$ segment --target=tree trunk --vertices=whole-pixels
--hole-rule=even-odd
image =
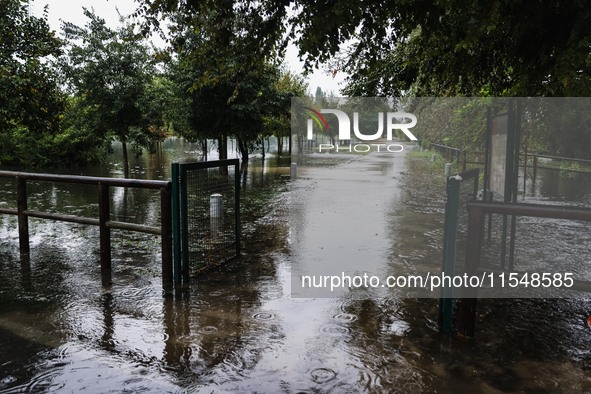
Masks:
[[[264,162],[265,159],[265,140],[263,137],[261,145],[262,151],[262,158]]]
[[[278,150],[278,155],[281,155],[283,150],[283,142],[282,137],[278,136],[277,138]]]
[[[249,159],[249,155],[247,143],[240,138],[237,138],[238,147],[239,149],[243,164],[244,163],[248,163]]]
[[[241,165],[240,166],[241,181],[242,185],[242,189],[245,189],[247,184],[248,174],[248,161],[242,161]]]
[[[222,160],[226,160],[228,156],[227,153],[227,138],[225,134],[222,134],[218,139],[218,145],[219,159]]]
[[[124,176],[125,178],[129,178],[129,167],[128,156],[127,145],[125,141],[122,141],[123,156]]]
[[[208,151],[208,146],[207,139],[204,139],[200,141],[200,142],[202,153],[202,155],[203,161],[207,161]]]

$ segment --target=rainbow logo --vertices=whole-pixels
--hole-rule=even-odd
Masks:
[[[328,124],[325,119],[323,115],[318,111],[317,111],[312,108],[308,107],[303,107],[310,112],[310,115],[313,120],[317,123],[321,130],[329,131],[328,130]]]

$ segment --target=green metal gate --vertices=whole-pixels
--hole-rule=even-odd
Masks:
[[[456,252],[465,250],[468,222],[466,206],[467,202],[476,198],[478,191],[479,169],[474,169],[448,178],[446,192],[446,204],[444,229],[442,273],[450,277],[461,272],[465,272],[465,260],[463,255]],[[456,298],[452,288],[443,287],[441,291],[440,308],[440,328],[443,333],[451,333],[453,328],[453,313],[455,305],[454,299]]]
[[[173,227],[174,275],[175,283],[188,282],[191,275],[217,266],[230,259],[237,257],[240,253],[240,176],[238,159],[190,163],[172,163],[173,195]]]

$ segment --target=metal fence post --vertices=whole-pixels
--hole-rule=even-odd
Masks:
[[[235,194],[234,198],[235,208],[235,227],[236,249],[236,256],[240,256],[241,250],[241,243],[240,239],[241,235],[240,209],[240,182],[239,165],[237,160],[234,165],[235,167],[235,173],[234,188]],[[291,144],[290,147],[291,150]]]
[[[180,212],[179,171],[180,163],[172,163],[172,200],[171,204],[172,214],[172,227],[173,249],[173,266],[174,284],[181,284],[181,235]]]
[[[162,255],[162,282],[164,288],[170,288],[173,282],[173,250],[172,241],[173,237],[172,232],[172,223],[171,188],[169,183],[169,187],[160,189],[161,201],[161,237],[162,247],[161,251]]]
[[[460,186],[461,180],[454,177],[448,177],[447,182],[447,195],[444,225],[444,238],[442,272],[446,275],[453,276],[455,271],[455,261],[459,204]],[[452,331],[453,303],[453,298],[452,289],[445,285],[441,290],[439,319],[441,332],[449,335]]]
[[[188,203],[187,178],[187,173],[185,168],[181,169],[179,165],[179,186],[180,220],[181,242],[181,265],[182,279],[184,283],[189,283],[190,278],[189,255],[189,242]]]

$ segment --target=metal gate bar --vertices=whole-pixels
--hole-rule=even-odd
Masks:
[[[457,270],[461,257],[457,255],[456,250],[462,234],[464,243],[465,241],[467,229],[466,203],[471,200],[475,199],[478,191],[479,169],[474,169],[457,175],[449,177],[447,181],[446,195],[447,199],[445,212],[442,271],[446,276],[453,276]],[[442,333],[449,334],[453,331],[453,325],[454,295],[452,289],[448,287],[443,287],[441,291],[439,314],[440,329]]]
[[[480,264],[483,234],[485,214],[489,213],[496,214],[559,219],[585,221],[591,222],[591,209],[587,208],[538,204],[514,203],[507,203],[472,201],[467,204],[469,219],[468,235],[469,241],[466,248],[466,259],[467,263],[466,272],[470,275],[474,274],[481,268]],[[467,337],[473,337],[475,329],[476,311],[478,288],[466,288],[460,301],[460,316],[458,324],[458,332]],[[573,290],[591,291],[591,281],[575,280],[576,286]],[[498,272],[509,272],[508,270],[502,269]]]

